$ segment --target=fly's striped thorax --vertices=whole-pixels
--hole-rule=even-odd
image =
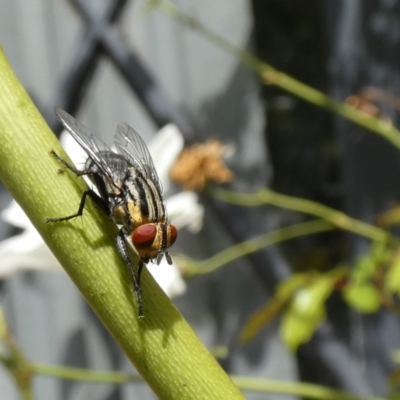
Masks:
[[[131,201],[128,201],[128,211],[132,222],[134,226],[139,226],[143,224],[150,223],[165,222],[166,218],[166,214],[161,192],[157,186],[151,180],[147,179],[136,168],[129,168],[129,172],[128,177],[125,182],[127,193]]]

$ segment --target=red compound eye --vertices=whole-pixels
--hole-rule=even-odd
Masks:
[[[157,234],[157,229],[155,225],[153,224],[146,224],[148,225],[143,225],[139,227],[133,232],[132,237],[132,242],[134,246],[140,249],[144,249],[149,247],[152,245]]]
[[[170,246],[172,246],[176,240],[178,235],[178,233],[177,229],[174,225],[170,225]]]

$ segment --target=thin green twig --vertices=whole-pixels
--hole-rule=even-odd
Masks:
[[[37,374],[55,377],[60,379],[69,380],[91,382],[117,384],[146,382],[139,375],[130,375],[122,372],[106,371],[96,371],[83,368],[75,368],[43,364],[39,363],[34,363],[32,366],[32,370]]]
[[[317,220],[298,224],[276,230],[252,239],[240,243],[218,253],[204,261],[198,262],[191,260],[185,265],[185,272],[188,276],[207,274],[237,259],[246,255],[260,250],[271,245],[301,236],[329,231],[335,229],[335,226],[329,222],[321,220]]]
[[[278,393],[286,395],[293,395],[316,399],[327,400],[331,399],[340,400],[384,400],[386,399],[375,397],[363,397],[355,396],[339,390],[332,389],[317,385],[299,382],[285,382],[277,380],[259,379],[240,376],[231,376],[232,379],[240,389],[247,391],[263,392],[268,393]],[[74,368],[57,366],[42,364],[32,364],[32,370],[37,374],[55,377],[67,380],[116,384],[135,383],[145,382],[140,376],[128,374],[122,372],[104,371],[97,371],[80,368]]]
[[[280,194],[268,189],[263,189],[258,192],[249,194],[235,192],[219,188],[213,188],[208,191],[213,197],[233,204],[250,207],[264,205],[270,205],[295,211],[300,212],[318,217],[327,221],[339,228],[370,239],[374,241],[386,241],[390,236],[386,231],[382,229],[353,218],[342,212],[313,201]]]
[[[326,387],[313,384],[304,383],[288,382],[243,377],[239,376],[231,376],[232,380],[236,383],[237,386],[243,390],[256,391],[262,392],[277,393],[288,395],[293,395],[310,399],[323,400],[385,400],[384,398],[372,397],[363,397],[352,395],[342,391],[328,388]]]

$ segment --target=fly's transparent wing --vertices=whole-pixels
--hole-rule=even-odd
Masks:
[[[154,183],[162,194],[162,186],[158,176],[152,159],[146,144],[138,133],[126,123],[119,123],[116,129],[114,140],[115,145],[119,153],[125,158],[148,179]]]
[[[113,174],[107,162],[106,155],[111,152],[108,146],[105,144],[98,138],[91,133],[92,132],[67,112],[59,108],[55,108],[55,113],[62,123],[63,125],[72,136],[86,152],[100,170],[110,178],[112,179]]]

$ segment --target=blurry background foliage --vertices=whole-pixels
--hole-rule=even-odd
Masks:
[[[177,104],[183,119],[170,117],[183,129],[188,143],[216,136],[222,141],[236,146],[237,154],[227,161],[236,178],[226,191],[210,186],[201,197],[207,209],[204,230],[197,238],[183,234],[181,267],[188,277],[188,294],[175,302],[209,348],[214,349],[225,369],[232,374],[313,382],[345,390],[360,396],[388,396],[398,399],[400,331],[399,317],[400,261],[398,233],[400,182],[400,135],[397,129],[400,85],[398,66],[400,35],[400,3],[394,1],[358,2],[350,0],[330,1],[261,0],[189,4],[183,1],[171,3],[154,1],[137,2],[132,23],[135,43],[172,104]],[[89,101],[81,103],[87,117],[109,131],[116,120],[137,117],[139,131],[150,132],[162,121],[142,116],[138,99],[133,107],[124,87],[119,95],[128,102],[106,100],[110,65],[101,76],[104,87],[93,85]],[[95,321],[90,328],[78,320],[72,334],[58,341],[64,345],[61,358],[48,356],[48,361],[96,368],[129,368],[107,338],[107,351],[98,364],[90,356],[79,354],[80,347],[86,344],[86,329],[100,330],[102,339],[108,336]],[[18,291],[34,287],[40,280],[32,274],[15,284],[4,282],[5,314],[13,315]],[[48,117],[57,96],[31,92]],[[11,317],[11,329],[22,344],[25,339],[17,320],[24,320],[24,311],[22,317]],[[123,399],[127,392],[114,388],[104,398]],[[62,6],[48,2],[47,10],[56,16]],[[0,38],[8,52],[7,29],[3,29]],[[164,47],[165,25],[173,40]],[[68,399],[73,386],[60,391]],[[216,16],[215,7],[224,11],[225,18]],[[248,399],[258,399],[259,394],[249,392]],[[287,390],[294,397],[308,395]],[[42,393],[56,389],[42,386]],[[312,398],[330,398],[324,393]],[[61,50],[57,66],[65,56]],[[3,0],[4,7],[16,7]],[[60,73],[54,79],[60,86]],[[40,358],[37,353],[31,351],[30,356]],[[38,24],[33,15],[28,21]],[[61,29],[58,35],[68,35]]]

